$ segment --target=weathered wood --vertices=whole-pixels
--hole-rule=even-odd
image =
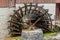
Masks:
[[[51,32],[51,29],[52,29],[52,19],[51,19],[51,14],[48,13],[48,9],[45,9],[43,8],[44,6],[38,6],[38,4],[32,4],[31,2],[29,5],[28,4],[24,4],[24,6],[23,7],[19,7],[19,9],[18,10],[14,10],[14,14],[11,16],[10,25],[9,27],[10,27],[10,29],[17,30],[18,29],[18,30],[21,30],[20,32],[22,32],[22,29],[26,28],[26,27],[28,28],[30,27],[33,28],[33,26],[37,28],[41,28],[43,30],[43,32]],[[32,24],[30,25],[30,23]],[[29,10],[28,7],[29,7]],[[16,28],[18,28],[16,29]],[[15,35],[15,34],[13,33]],[[15,27],[15,28],[14,28]],[[14,31],[13,31],[14,32]],[[18,33],[18,32],[17,32]]]

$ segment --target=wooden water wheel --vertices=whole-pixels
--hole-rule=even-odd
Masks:
[[[11,36],[17,36],[21,35],[22,29],[26,29],[30,28],[32,30],[36,28],[40,28],[44,31],[42,32],[51,32],[52,26],[52,21],[50,16],[52,15],[48,13],[48,9],[44,9],[43,6],[38,6],[38,4],[34,4],[30,3],[31,4],[24,4],[24,6],[22,7],[19,6],[19,9],[15,10],[14,9],[14,13],[15,14],[11,15],[11,20],[9,21],[10,25],[9,27]]]

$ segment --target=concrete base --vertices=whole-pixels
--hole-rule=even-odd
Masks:
[[[23,31],[22,34],[22,40],[43,40],[43,33],[41,29],[37,29],[35,30],[27,31]]]

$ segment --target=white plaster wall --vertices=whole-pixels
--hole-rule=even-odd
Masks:
[[[0,40],[3,40],[4,38],[9,36],[8,33],[9,33],[7,28],[8,26],[8,20],[10,19],[9,14],[10,16],[13,12],[12,13],[13,8],[0,8]]]

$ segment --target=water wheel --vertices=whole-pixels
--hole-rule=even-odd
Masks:
[[[48,13],[48,9],[44,9],[43,6],[38,6],[38,4],[34,4],[30,3],[32,4],[24,4],[24,6],[22,7],[19,6],[19,9],[15,10],[14,9],[14,14],[13,15],[9,15],[11,16],[11,20],[9,21],[10,25],[9,27],[11,36],[17,36],[21,35],[22,29],[28,29],[32,30],[37,28],[41,28],[43,31],[44,32],[51,32],[52,26],[52,21],[50,16],[52,15]]]

